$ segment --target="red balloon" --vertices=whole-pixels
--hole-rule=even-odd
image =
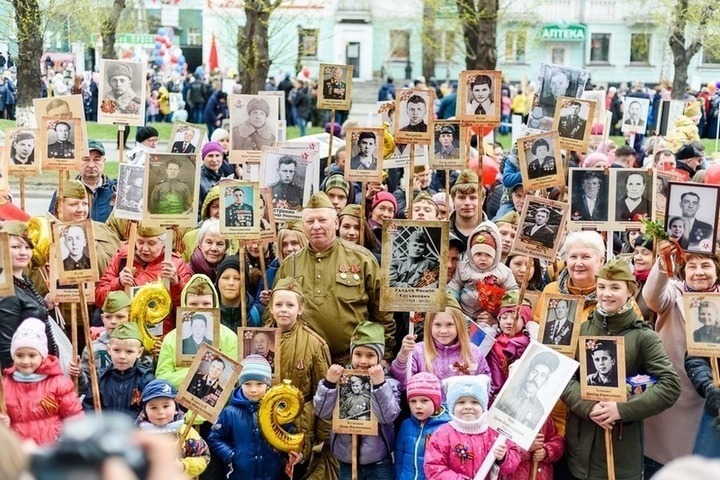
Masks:
[[[704,179],[704,184],[709,184],[720,185],[720,164],[715,163],[711,165],[707,170]]]
[[[472,125],[471,128],[472,132],[479,136],[483,138],[488,135],[488,134],[494,130],[494,127],[485,125]]]
[[[488,187],[494,184],[500,171],[498,163],[491,157],[483,155],[482,173],[482,182],[484,186]],[[479,173],[478,163],[478,159],[474,158],[468,161],[468,168],[472,169]]]

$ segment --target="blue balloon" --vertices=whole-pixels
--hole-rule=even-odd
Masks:
[[[163,27],[159,27],[157,33],[158,35],[163,36],[165,35],[165,28]]]
[[[156,57],[155,60],[155,64],[159,67],[161,67],[163,65],[163,61],[162,57]]]
[[[162,47],[162,43],[158,41],[157,40],[154,44],[155,49],[158,50]]]

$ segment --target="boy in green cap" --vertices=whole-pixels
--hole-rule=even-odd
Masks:
[[[103,411],[116,411],[129,414],[134,420],[142,410],[141,397],[145,386],[155,378],[152,370],[138,361],[143,353],[143,346],[139,329],[137,324],[133,322],[125,322],[115,327],[110,337],[108,345],[108,352],[112,363],[109,367],[98,372],[99,380],[100,403]],[[89,388],[83,403],[84,410],[93,410],[93,397],[92,388]]]
[[[96,367],[99,372],[105,369],[111,364],[110,357],[108,353],[108,345],[111,335],[117,326],[129,320],[130,304],[130,299],[124,291],[113,291],[108,294],[102,308],[103,313],[101,314],[104,330],[97,339],[93,341],[92,346]],[[88,348],[84,347],[82,354],[81,368],[86,375],[89,375],[90,369]]]
[[[361,377],[354,378],[346,385],[338,385],[346,369],[340,365],[334,364],[328,370],[325,378],[319,385],[313,400],[315,412],[320,419],[331,420],[339,393],[341,397],[340,419],[359,419],[365,411],[359,411],[361,404],[351,400],[358,400],[362,396],[364,387],[369,389],[369,405],[376,417],[379,425],[379,431],[377,436],[362,435],[358,448],[358,478],[363,478],[371,473],[378,478],[393,478],[394,472],[391,455],[394,449],[394,423],[400,412],[400,397],[399,382],[385,374],[380,362],[383,357],[385,348],[385,331],[380,323],[366,321],[359,324],[353,332],[350,346],[352,363],[349,369],[366,370],[370,378],[369,386],[357,385]],[[340,463],[340,479],[347,479],[351,478],[352,452],[352,435],[332,433],[330,443],[333,453]],[[349,401],[354,405],[346,405]]]

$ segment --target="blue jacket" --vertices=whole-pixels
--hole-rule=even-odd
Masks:
[[[280,265],[280,262],[278,258],[276,258],[266,267],[266,274],[267,284],[271,287],[274,283],[275,277]],[[260,295],[264,289],[264,286],[262,282],[260,282],[257,289],[253,302],[254,307],[261,319],[264,314],[266,307],[261,304],[260,299]],[[257,326],[259,327],[263,325],[247,325],[250,326]],[[250,319],[250,316],[247,317]]]
[[[395,480],[422,480],[426,479],[423,466],[426,443],[432,433],[444,424],[450,421],[450,417],[444,405],[438,414],[422,422],[411,416],[402,423],[396,440],[395,459]]]
[[[216,423],[212,428],[207,440],[211,453],[219,458],[221,463],[229,467],[229,480],[274,480],[279,477],[282,470],[282,458],[281,453],[272,448],[264,438],[259,428],[258,419],[259,402],[251,402],[243,396],[241,386],[234,390],[229,405],[223,409]]]
[[[134,366],[124,371],[120,371],[111,365],[99,374],[99,390],[101,399],[100,403],[103,411],[115,411],[129,415],[135,420],[142,410],[141,397],[144,387],[155,378],[152,370],[136,361]],[[86,396],[83,402],[83,407],[86,411],[93,410],[94,406],[93,401],[92,388],[88,388]]]
[[[94,192],[85,186],[89,198],[91,199],[91,205],[90,218],[95,221],[102,223],[106,222],[114,207],[114,203],[117,187],[117,180],[108,177],[103,175],[101,184],[96,188]],[[48,211],[54,215],[57,192],[54,192]],[[79,174],[75,179],[81,181]]]

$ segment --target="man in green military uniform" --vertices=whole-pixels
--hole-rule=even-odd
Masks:
[[[181,166],[179,160],[169,159],[166,165],[166,179],[154,187],[151,194],[149,206],[150,213],[157,214],[181,214],[190,210],[192,203],[190,188],[185,182],[177,179]]]
[[[300,210],[303,198],[303,188],[293,183],[297,169],[297,157],[286,155],[279,159],[278,166],[278,172],[279,180],[275,183],[271,185],[273,197],[273,202],[276,208],[285,208],[295,210]]]
[[[276,276],[276,282],[287,277],[301,277],[301,288],[304,301],[304,316],[308,325],[327,341],[333,363],[344,364],[350,360],[349,346],[353,330],[364,321],[378,322],[384,327],[386,360],[392,357],[395,329],[392,314],[379,311],[380,283],[379,267],[376,258],[366,249],[335,237],[338,226],[337,213],[326,194],[320,191],[311,197],[302,212],[302,222],[308,245],[283,261]]]
[[[229,206],[225,209],[226,220],[225,221],[227,227],[252,227],[254,218],[252,206],[244,202],[244,191],[242,187],[238,186],[233,191],[233,195],[234,203]]]

